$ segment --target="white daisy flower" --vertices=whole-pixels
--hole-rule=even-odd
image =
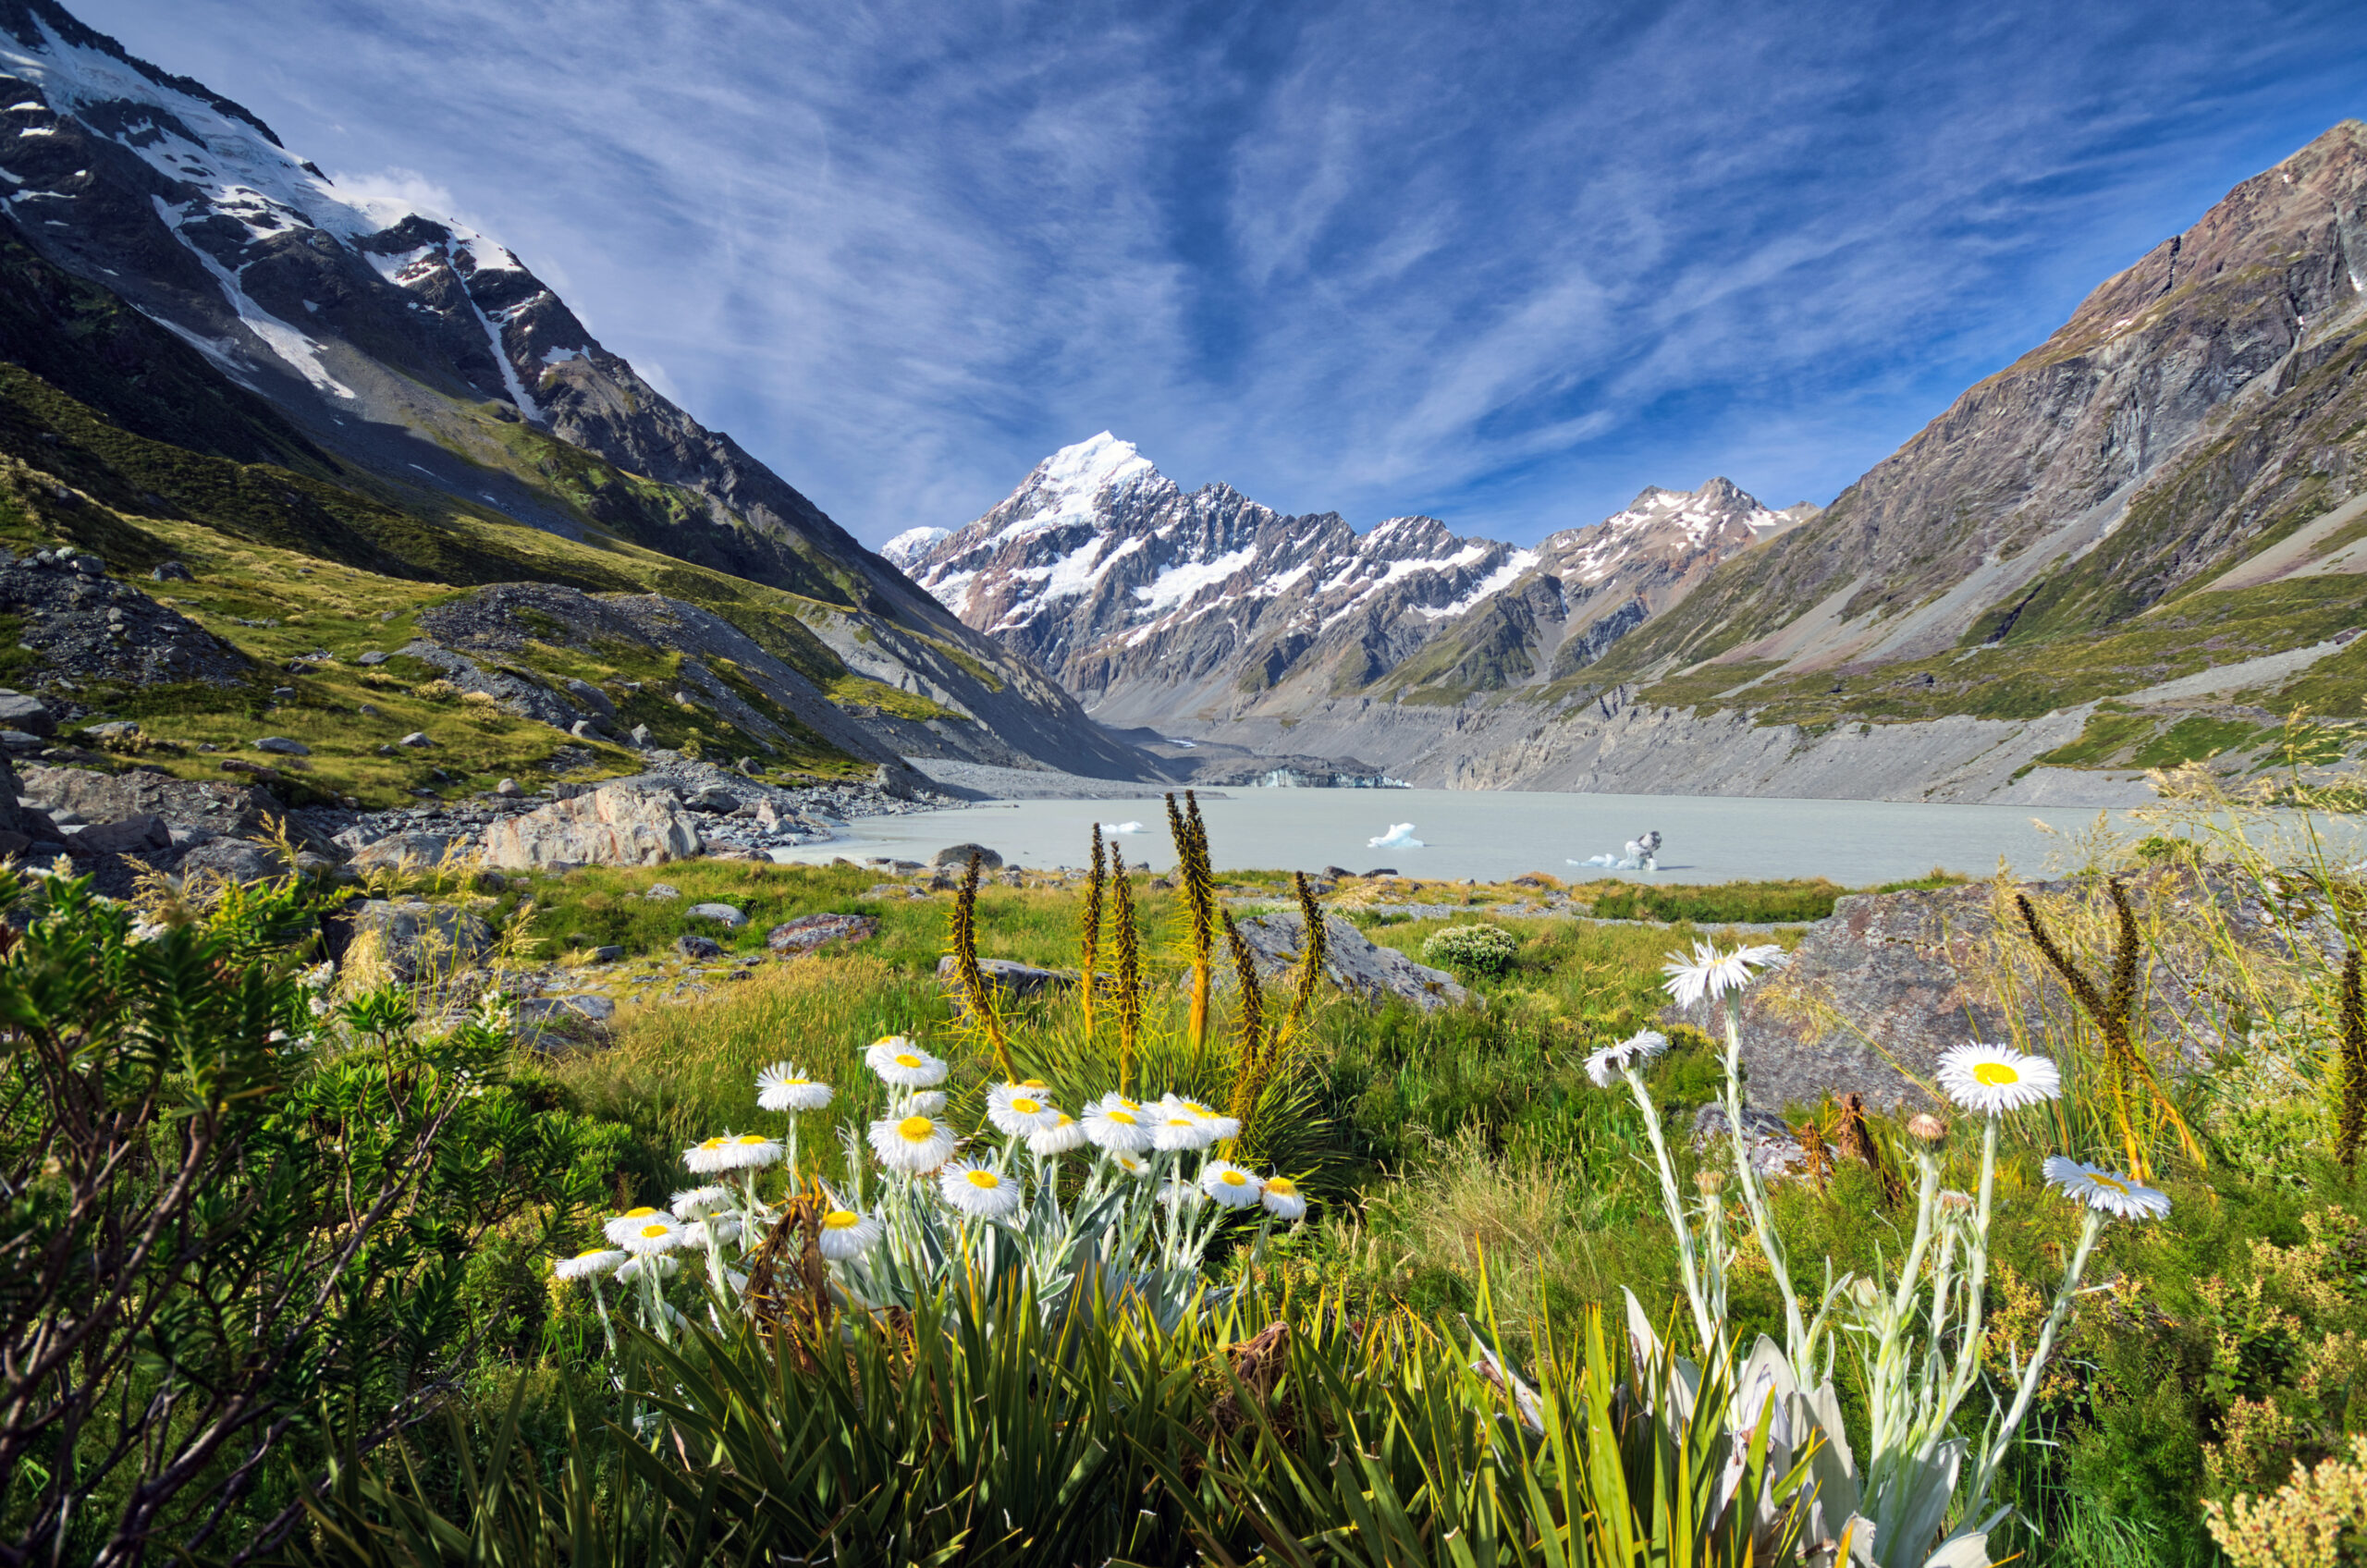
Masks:
[[[733,1206],[734,1194],[726,1186],[711,1184],[674,1193],[670,1200],[670,1209],[677,1219],[687,1222],[729,1211]]]
[[[827,1109],[834,1096],[832,1088],[803,1074],[791,1061],[783,1060],[759,1071],[755,1080],[760,1109],[769,1111],[792,1113]]]
[[[1204,1149],[1217,1141],[1217,1133],[1211,1122],[1193,1114],[1181,1104],[1163,1102],[1147,1109],[1151,1114],[1152,1147],[1164,1152],[1181,1152]]]
[[[681,1245],[689,1249],[712,1250],[737,1240],[742,1232],[742,1223],[736,1217],[718,1215],[707,1219],[690,1222],[680,1229]]]
[[[1640,1063],[1664,1051],[1669,1042],[1659,1032],[1645,1030],[1620,1043],[1601,1048],[1587,1058],[1586,1070],[1590,1079],[1598,1087],[1608,1087],[1615,1076],[1631,1064]]]
[[[1152,1117],[1140,1107],[1111,1106],[1107,1096],[1088,1109],[1083,1120],[1085,1134],[1096,1145],[1112,1153],[1138,1154],[1151,1147],[1153,1138]]]
[[[919,1172],[937,1169],[951,1157],[958,1144],[952,1130],[927,1116],[913,1115],[901,1118],[884,1118],[870,1124],[867,1136],[880,1162],[893,1170]]]
[[[873,1044],[865,1052],[866,1066],[887,1084],[902,1088],[928,1088],[945,1080],[948,1065],[901,1035],[889,1035]]]
[[[683,1162],[694,1173],[710,1174],[761,1168],[779,1163],[786,1152],[781,1143],[760,1134],[727,1135],[710,1138],[684,1153]]]
[[[1040,1128],[1056,1124],[1061,1114],[1043,1095],[1043,1091],[1016,1084],[1000,1084],[988,1092],[987,1112],[989,1122],[1006,1136],[1024,1136]]]
[[[841,1262],[856,1257],[878,1243],[884,1230],[876,1219],[845,1209],[834,1209],[824,1214],[820,1220],[818,1243],[819,1251],[826,1259]]]
[[[1663,986],[1678,1006],[1688,1006],[1705,997],[1712,1000],[1729,991],[1738,991],[1750,982],[1752,969],[1771,966],[1783,958],[1783,949],[1774,945],[1746,945],[1723,955],[1709,942],[1696,941],[1691,958],[1672,951],[1662,968],[1668,978]]]
[[[1267,1179],[1260,1195],[1263,1207],[1275,1217],[1287,1221],[1296,1221],[1306,1213],[1307,1202],[1294,1182],[1277,1174]]]
[[[923,1090],[910,1093],[900,1097],[897,1103],[904,1114],[914,1114],[926,1116],[938,1116],[945,1110],[949,1097],[945,1092],[938,1090]]]
[[[623,1247],[627,1236],[632,1234],[653,1217],[663,1218],[663,1210],[644,1206],[632,1208],[604,1222],[603,1232],[611,1244]]]
[[[1240,1121],[1197,1100],[1170,1094],[1162,1103],[1178,1108],[1207,1124],[1211,1130],[1211,1141],[1220,1141],[1237,1136],[1241,1129]]]
[[[673,1276],[680,1268],[680,1261],[670,1256],[654,1255],[632,1258],[618,1268],[616,1278],[621,1282],[632,1282],[640,1280],[646,1271],[660,1280]]]
[[[571,1257],[557,1260],[554,1265],[554,1274],[561,1280],[597,1278],[612,1273],[631,1256],[619,1248],[594,1247],[585,1250]]]
[[[1244,1208],[1257,1205],[1264,1182],[1255,1173],[1228,1161],[1213,1160],[1200,1173],[1199,1187],[1208,1196],[1226,1208]]]
[[[1027,1135],[1029,1149],[1039,1158],[1053,1158],[1072,1152],[1085,1145],[1087,1137],[1084,1124],[1074,1118],[1062,1113],[1054,1123],[1038,1127]]]
[[[939,1172],[939,1185],[946,1201],[967,1219],[995,1219],[1009,1216],[1020,1207],[1023,1195],[1019,1184],[990,1168],[956,1162],[949,1164]]]
[[[1208,1200],[1197,1186],[1179,1176],[1171,1176],[1161,1188],[1158,1195],[1160,1204],[1185,1213],[1195,1211]]]
[[[632,1229],[621,1243],[624,1249],[637,1257],[656,1256],[675,1250],[683,1243],[683,1231],[669,1218],[662,1215],[654,1215]]]
[[[2021,1053],[2007,1046],[1975,1043],[1944,1051],[1938,1062],[1938,1077],[1942,1089],[1964,1109],[1992,1116],[2020,1109],[2060,1096],[2062,1080],[2054,1063],[2047,1058]]]
[[[1150,1176],[1152,1170],[1150,1163],[1134,1153],[1117,1149],[1108,1149],[1106,1154],[1111,1164],[1127,1175],[1139,1179]]]
[[[1144,1108],[1141,1102],[1128,1097],[1115,1090],[1103,1095],[1092,1104],[1107,1109],[1121,1109],[1132,1112],[1140,1112]]]
[[[2045,1160],[2042,1170],[2046,1181],[2090,1207],[2125,1219],[2137,1220],[2165,1218],[2172,1207],[2167,1195],[2126,1176],[2100,1167],[2057,1156]]]

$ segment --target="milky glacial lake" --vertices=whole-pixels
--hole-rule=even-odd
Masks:
[[[1625,841],[1652,828],[1664,836],[1654,881],[1703,882],[1823,876],[1848,886],[1912,878],[1938,866],[1981,877],[1994,873],[2001,858],[2018,874],[2042,874],[2066,844],[2036,824],[2073,832],[2093,824],[2095,810],[1812,800],[1429,790],[1233,789],[1202,802],[1214,860],[1220,868],[1316,870],[1331,864],[1357,872],[1386,866],[1411,877],[1497,880],[1535,870],[1564,878],[1641,876],[1568,863],[1620,851]],[[926,862],[946,846],[974,840],[1029,867],[1084,864],[1092,824],[1139,823],[1139,831],[1116,837],[1127,860],[1167,870],[1174,859],[1159,793],[1134,800],[1023,801],[853,822],[844,839],[779,852],[803,861],[887,855]],[[1405,822],[1422,848],[1371,848],[1369,840]],[[2115,826],[2128,827],[2128,813],[2115,812]]]

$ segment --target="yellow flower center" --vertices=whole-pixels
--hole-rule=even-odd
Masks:
[[[993,1190],[1000,1186],[1000,1179],[994,1171],[984,1170],[973,1170],[965,1172],[965,1178],[973,1186],[982,1190]]]
[[[915,1115],[904,1119],[898,1124],[897,1131],[899,1136],[908,1142],[918,1143],[927,1141],[935,1134],[935,1125],[929,1118]]]
[[[599,1256],[607,1249],[596,1247],[587,1248],[576,1255],[578,1259],[589,1258]]]
[[[1977,1082],[1989,1086],[2000,1086],[2020,1083],[2020,1075],[2011,1065],[1998,1061],[1984,1061],[1973,1068],[1973,1076]]]
[[[918,1069],[922,1064],[921,1059],[914,1053],[904,1052],[897,1055],[894,1059],[897,1065],[909,1069]]]
[[[742,1135],[737,1141],[742,1146],[752,1146],[762,1145],[767,1141],[761,1135]]]
[[[1246,1176],[1239,1170],[1224,1170],[1219,1179],[1227,1185],[1238,1187],[1246,1184]]]
[[[1040,1103],[1031,1098],[1014,1097],[1010,1103],[1011,1109],[1017,1115],[1032,1117],[1039,1113],[1041,1109]]]
[[[1044,1081],[1032,1079],[1021,1081],[1017,1086],[1029,1089],[1041,1089],[1047,1086]]]
[[[1107,1120],[1130,1126],[1139,1125],[1137,1119],[1125,1111],[1122,1110],[1107,1111]]]
[[[2125,1196],[2130,1194],[2129,1185],[2110,1175],[2101,1172],[2092,1172],[2090,1179],[2098,1185],[2108,1188]]]
[[[700,1146],[704,1150],[713,1150],[724,1147],[727,1140],[720,1137],[713,1137],[704,1141]]]
[[[628,1219],[637,1219],[657,1212],[654,1207],[644,1206],[628,1210],[622,1217]]]
[[[828,1212],[822,1218],[821,1224],[825,1229],[836,1231],[852,1228],[858,1224],[859,1217],[852,1211],[837,1210]]]
[[[1266,1189],[1269,1193],[1286,1196],[1294,1195],[1296,1192],[1295,1183],[1289,1179],[1278,1176],[1268,1179]]]
[[[640,1228],[639,1234],[645,1238],[653,1238],[661,1237],[668,1233],[670,1227],[658,1223],[652,1223]]]

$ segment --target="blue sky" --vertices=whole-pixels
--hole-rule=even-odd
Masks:
[[[769,0],[67,0],[90,23],[248,105],[342,182],[405,189],[504,239],[577,308],[597,337],[874,544],[914,523],[957,526],[994,504],[1052,448],[1110,427],[1188,486],[1219,478],[1284,511],[1340,510],[1358,528],[1416,510],[1518,543],[1603,517],[1648,484],[1688,488],[1723,472],[1772,505],[1830,498],[1969,386],[2043,337],[2091,288],[2194,219],[2228,187],[2367,107],[2367,33],[2354,4],[1650,5],[1394,3],[791,4]]]

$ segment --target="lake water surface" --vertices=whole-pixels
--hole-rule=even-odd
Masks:
[[[2018,874],[2042,874],[2064,843],[2037,826],[2034,817],[2068,831],[2092,824],[2093,810],[1810,800],[1465,791],[1233,789],[1201,804],[1219,868],[1316,870],[1331,864],[1357,872],[1384,867],[1424,878],[1499,880],[1534,870],[1564,878],[1639,876],[1568,864],[1620,851],[1625,841],[1652,828],[1663,835],[1656,880],[1699,882],[1821,876],[1854,887],[1910,878],[1938,866],[1981,877],[1994,873],[2001,858]],[[1128,861],[1167,870],[1174,859],[1159,793],[1134,800],[990,802],[954,810],[856,821],[844,839],[779,853],[807,861],[885,855],[927,862],[941,848],[970,840],[994,849],[1012,864],[1035,867],[1084,864],[1092,824],[1139,823],[1139,831],[1114,837]],[[1421,848],[1374,847],[1368,842],[1408,822]],[[2113,813],[2116,827],[2127,827],[2127,813]]]

